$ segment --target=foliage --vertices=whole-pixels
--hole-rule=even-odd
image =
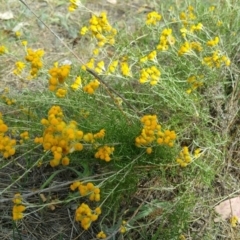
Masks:
[[[7,85],[1,94],[1,103],[0,136],[1,172],[8,171],[9,181],[1,191],[4,196],[3,202],[12,201],[13,228],[20,229],[21,224],[36,213],[46,217],[49,208],[56,213],[62,209],[68,209],[74,229],[72,239],[84,231],[99,239],[116,239],[120,236],[125,235],[131,238],[158,239],[184,239],[197,199],[197,189],[203,189],[205,184],[209,187],[213,184],[216,173],[223,162],[225,147],[229,137],[221,131],[221,104],[216,93],[220,92],[219,98],[227,99],[225,87],[229,77],[233,75],[236,63],[232,60],[234,48],[229,47],[229,39],[226,34],[231,36],[232,42],[237,41],[237,19],[227,18],[237,3],[206,4],[194,1],[190,5],[174,6],[167,2],[162,12],[160,7],[139,16],[135,23],[135,32],[130,32],[111,20],[106,12],[95,13],[76,0],[70,0],[69,4],[65,3],[61,4],[65,12],[69,11],[65,26],[74,26],[74,18],[81,13],[88,12],[92,15],[78,28],[80,41],[76,43],[87,49],[87,59],[82,57],[64,41],[58,38],[58,43],[69,55],[63,58],[52,55],[49,48],[34,43],[34,32],[16,31],[9,35],[1,35],[0,58],[3,63],[10,58],[11,68],[7,70],[13,79],[24,84],[24,88],[17,93]],[[31,5],[20,5],[32,14]],[[225,19],[221,17],[223,7],[226,7]],[[36,19],[51,32],[42,19]],[[237,84],[232,78],[232,84],[236,90]],[[39,83],[41,87],[34,87],[31,83]],[[36,195],[44,193],[39,201]],[[15,47],[21,49],[15,54]],[[74,221],[79,223],[76,228]],[[1,71],[5,72],[3,64]]]

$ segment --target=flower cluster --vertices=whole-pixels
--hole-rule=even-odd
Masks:
[[[217,45],[219,42],[219,37],[215,37],[215,38],[208,41],[207,42],[206,44],[208,44],[206,45],[212,47]]]
[[[149,13],[148,12],[147,17],[146,24],[149,25],[156,25],[158,21],[159,22],[160,21],[162,17],[161,16],[158,12],[154,11]]]
[[[64,98],[65,97],[67,93],[67,89],[63,88],[59,88],[56,92],[56,96],[60,98]]]
[[[99,239],[105,239],[106,238],[106,234],[102,231],[101,231],[95,236]]]
[[[150,66],[152,67],[142,69],[140,72],[140,77],[139,82],[143,84],[143,83],[150,82],[150,83],[152,86],[157,84],[160,78],[161,73],[160,72],[157,68],[156,66]]]
[[[40,49],[34,51],[33,49],[29,48],[27,50],[27,56],[26,54],[25,59],[26,61],[31,63],[31,69],[30,74],[33,78],[34,77],[38,74],[38,71],[42,68],[43,64],[42,62],[42,58],[44,54],[44,50]]]
[[[43,145],[44,150],[50,150],[53,155],[53,159],[49,162],[52,167],[59,166],[60,162],[64,165],[69,165],[69,159],[66,155],[75,151],[80,151],[84,148],[81,142],[79,142],[83,137],[83,132],[77,129],[77,124],[74,120],[67,124],[63,119],[64,116],[62,110],[59,106],[54,106],[49,110],[47,119],[42,118],[41,123],[46,127],[43,133],[43,137],[35,138],[35,143],[39,143]]]
[[[116,71],[118,64],[118,60],[115,60],[111,62],[108,67],[108,73],[114,73]]]
[[[122,233],[122,234],[126,232],[127,230],[126,226],[127,222],[123,220],[121,226],[120,227],[120,231],[119,229],[120,233]]]
[[[181,167],[185,167],[190,163],[192,162],[192,158],[189,152],[189,150],[187,146],[183,147],[183,148],[179,154],[178,159],[177,157],[176,161]]]
[[[131,73],[128,62],[127,63],[127,59],[124,58],[123,61],[120,62],[120,66],[122,75],[126,77],[130,77],[131,75]]]
[[[96,202],[100,201],[100,189],[92,184],[94,183],[89,182],[86,184],[85,184],[81,182],[77,181],[70,185],[70,189],[73,191],[75,191],[77,189],[79,190],[79,194],[82,196],[90,195],[89,196],[89,200],[92,201],[96,201]]]
[[[71,66],[69,65],[65,65],[59,66],[57,62],[55,62],[53,67],[49,70],[50,77],[48,81],[49,83],[49,90],[51,91],[55,91],[57,88],[59,84],[63,84],[68,76],[69,75]],[[61,94],[60,92],[59,95]],[[63,96],[63,93],[62,94]]]
[[[21,140],[20,141],[21,145],[24,141],[29,139],[29,135],[28,131],[25,131],[21,133],[20,136]]]
[[[190,21],[196,19],[196,15],[194,13],[194,9],[191,5],[189,6],[188,7],[188,8],[186,12],[181,12],[179,16],[180,19],[185,26],[188,26],[189,22],[190,19]]]
[[[105,68],[104,64],[105,65],[104,61],[100,61],[97,63],[96,64],[96,68],[95,66],[95,62],[94,58],[91,58],[86,64],[81,67],[83,68],[81,69],[86,70],[86,68],[92,69],[93,70],[99,74],[103,73],[104,71],[105,73]]]
[[[70,5],[68,6],[68,10],[71,12],[75,11],[78,7],[80,4],[80,0],[70,0]]]
[[[147,146],[150,146],[155,142],[160,145],[166,145],[172,147],[174,144],[174,140],[176,139],[176,135],[175,131],[172,131],[168,130],[162,131],[161,125],[159,124],[158,123],[157,116],[155,115],[146,115],[141,118],[142,125],[143,123],[143,128],[140,135],[136,137],[135,141],[135,145],[138,147],[147,147],[146,151],[149,155],[152,151],[152,148]]]
[[[15,64],[16,67],[13,71],[14,74],[16,75],[20,75],[25,67],[26,67],[25,63],[21,61],[17,61]]]
[[[72,90],[76,91],[77,90],[80,88],[82,81],[80,76],[78,76],[75,80],[73,84],[71,86]]]
[[[193,160],[198,158],[199,157],[201,153],[201,149],[199,148],[198,148],[194,150],[194,154],[190,154],[189,150],[187,146],[184,146],[180,152],[178,157],[177,157],[176,161],[181,167],[185,167],[190,164]]]
[[[23,218],[23,212],[24,212],[26,208],[23,204],[22,206],[22,198],[20,194],[18,193],[14,195],[14,199],[13,200],[14,204],[12,212],[13,218],[14,221],[19,220]]]
[[[203,26],[202,23],[199,23],[191,25],[189,29],[185,27],[181,28],[180,31],[183,38],[186,38],[187,34],[191,34],[195,32],[195,31],[199,31],[202,30]]]
[[[99,139],[104,138],[105,134],[105,129],[101,129],[100,131],[94,134],[92,133],[88,133],[84,134],[83,139],[85,142],[90,143],[94,143],[96,139]]]
[[[114,147],[104,146],[99,148],[98,149],[94,156],[96,157],[94,158],[100,158],[98,159],[105,160],[107,162],[109,162],[111,159],[110,155],[113,153],[114,149]]]
[[[82,228],[85,230],[86,230],[90,227],[91,223],[97,220],[99,215],[101,214],[101,209],[102,208],[98,207],[94,210],[91,210],[91,209],[87,204],[83,203],[76,209],[75,218],[75,220],[81,223]]]
[[[98,87],[99,87],[100,83],[97,79],[94,79],[94,80],[90,82],[86,85],[83,87],[83,91],[89,94],[94,94],[94,93]]]
[[[0,153],[4,156],[2,157],[7,158],[15,154],[15,150],[16,140],[14,139],[12,139],[8,136],[4,134],[8,131],[8,127],[4,122],[2,118],[2,115],[0,115]]]
[[[205,76],[202,75],[193,75],[189,77],[188,77],[187,81],[190,85],[191,86],[186,92],[189,94],[193,91],[202,86],[203,86],[203,83],[201,79]]]
[[[88,30],[91,34],[97,41],[97,43],[99,47],[103,47],[106,44],[114,45],[115,41],[115,35],[117,34],[117,30],[111,26],[109,22],[108,21],[107,15],[105,12],[101,12],[99,16],[93,15],[89,21],[90,24],[89,27],[84,26],[80,31],[80,34],[85,35]]]
[[[172,34],[172,29],[170,28],[164,28],[160,36],[159,42],[157,46],[157,50],[161,51],[165,51],[168,50],[169,46],[174,45],[176,40],[175,39]]]
[[[191,51],[195,50],[199,52],[202,51],[202,47],[200,43],[198,42],[193,42],[195,41],[191,42],[185,41],[180,47],[179,52],[178,50],[178,55],[181,56],[185,54],[190,52]]]
[[[95,71],[99,74],[101,74],[104,70],[105,72],[104,61],[100,61],[99,63],[98,61],[96,68],[95,66]]]
[[[204,57],[202,63],[212,68],[217,67],[215,68],[220,68],[222,64],[225,64],[225,66],[229,66],[231,63],[230,59],[226,56],[225,55],[221,55],[219,51],[217,50],[213,52],[211,56]]]
[[[238,217],[234,215],[234,217],[233,215],[230,219],[230,223],[232,227],[236,227],[239,221]]]
[[[140,62],[145,62],[149,60],[154,61],[156,58],[157,54],[156,50],[153,51],[149,53],[149,54],[145,56],[140,59]]]

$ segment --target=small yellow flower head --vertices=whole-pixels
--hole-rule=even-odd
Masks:
[[[197,42],[191,42],[190,45],[192,50],[197,50],[195,51],[201,52],[203,49],[201,45],[201,43]]]
[[[157,53],[155,50],[153,51],[150,53],[149,53],[147,57],[148,57],[148,60],[152,60],[152,61],[156,59]]]
[[[191,50],[191,43],[186,41],[186,42],[183,43],[180,48],[178,52],[178,55],[181,56],[185,54],[190,52]]]
[[[63,166],[68,166],[69,165],[70,159],[67,157],[63,157],[65,158],[62,158],[61,162]]]
[[[118,60],[115,60],[111,62],[108,67],[108,72],[110,73],[114,73],[115,72],[118,65]]]
[[[207,46],[211,46],[210,47],[216,46],[219,42],[219,37],[215,37],[214,39],[207,41]]]
[[[14,196],[13,202],[15,203],[13,204],[17,204],[17,205],[22,203],[22,198],[20,193],[16,193]]]
[[[22,205],[14,205],[13,208],[12,212],[13,216],[13,219],[14,221],[19,220],[23,218],[23,212],[25,211],[26,207]]]
[[[23,40],[22,43],[23,46],[27,46],[28,42],[25,40]]]
[[[151,147],[148,147],[146,150],[147,154],[151,154],[152,152],[153,151]]]
[[[98,133],[94,134],[94,138],[97,139],[99,139],[104,138],[105,134],[105,129],[101,129]]]
[[[99,88],[100,82],[96,79],[90,82],[90,83],[83,87],[83,91],[89,94],[95,94],[93,93],[97,90],[98,86]]]
[[[210,6],[209,9],[210,12],[213,12],[215,10],[215,6]]]
[[[194,157],[197,158],[199,157],[201,153],[201,149],[199,148],[197,148],[194,152]]]
[[[107,162],[109,162],[111,160],[110,156],[113,152],[114,151],[114,147],[104,146],[102,148],[101,146],[95,154],[95,158],[100,158],[98,159],[105,160]]]
[[[92,222],[97,220],[101,212],[98,215],[96,207],[95,211],[91,210],[89,206],[83,202],[77,209],[75,213],[75,220],[80,222],[83,229],[86,230],[89,228]]]
[[[106,234],[102,231],[101,231],[95,236],[99,239],[105,239],[106,238]]]
[[[42,49],[34,50],[30,48],[27,48],[27,55],[25,56],[25,60],[31,64],[31,67],[29,79],[31,79],[37,75],[39,70],[41,69],[43,65],[42,58],[44,54],[44,50]]]
[[[15,34],[16,37],[20,37],[22,34],[20,31],[16,31]]]
[[[124,61],[120,63],[121,68],[121,72],[123,76],[127,76],[125,77],[131,76],[131,72],[128,64],[127,61]]]
[[[99,74],[103,72],[104,70],[105,72],[104,61],[101,61],[97,63],[97,68],[96,66],[95,71]]]
[[[99,48],[95,48],[93,51],[93,54],[97,56],[98,54],[99,56]]]
[[[56,96],[60,98],[64,98],[66,96],[67,92],[67,90],[65,89],[59,88],[56,93]]]
[[[150,83],[152,86],[157,84],[160,78],[161,73],[157,68],[156,66],[154,66],[147,68],[143,68],[140,72],[140,77],[139,82],[143,84],[147,82],[151,82]]]
[[[0,46],[0,55],[1,55],[7,52],[7,48],[5,46],[1,45]]]
[[[201,75],[203,76],[199,75],[201,76],[197,75],[190,75],[192,76],[188,77],[187,82],[189,83],[190,87],[191,88],[186,91],[189,94],[193,91],[202,86],[203,86],[202,78],[205,76]]]
[[[20,75],[25,67],[26,66],[24,62],[18,61],[15,63],[16,69],[12,72],[16,75]]]
[[[146,24],[149,25],[156,25],[158,21],[159,22],[161,19],[161,15],[158,13],[154,11],[149,13],[148,12],[147,17]]]
[[[125,233],[127,231],[126,224],[127,224],[126,221],[122,221],[122,225],[120,227],[120,231],[119,229],[120,233],[124,234],[122,233]]]
[[[71,86],[72,90],[76,91],[77,90],[81,87],[81,85],[82,81],[80,76],[78,76],[75,80],[73,84]]]
[[[198,31],[202,30],[203,26],[202,23],[198,23],[197,25],[192,25],[190,29],[190,32]]]
[[[234,215],[234,217],[233,215],[230,219],[230,223],[232,227],[236,227],[238,223],[238,217]]]
[[[219,20],[218,19],[217,26],[219,27],[223,25],[223,22]]]
[[[23,143],[24,140],[28,140],[29,138],[29,133],[26,131],[22,133],[21,132],[20,137],[21,138],[20,143],[22,141]]]
[[[172,29],[170,28],[164,28],[160,36],[160,40],[158,45],[157,46],[157,50],[164,51],[168,50],[169,46],[170,45],[174,45],[176,40],[175,39],[172,35]]]
[[[70,185],[70,189],[73,191],[75,191],[81,184],[81,182],[77,181],[78,182],[74,182],[74,183]]]
[[[81,36],[82,35],[84,35],[88,32],[88,28],[85,26],[83,26],[80,31]]]
[[[72,12],[76,10],[80,5],[81,4],[80,0],[70,0],[70,4],[68,8],[69,11]]]
[[[184,146],[179,154],[178,159],[177,157],[176,161],[181,167],[185,167],[191,163],[192,162],[192,158],[189,152],[189,150],[187,146]]]

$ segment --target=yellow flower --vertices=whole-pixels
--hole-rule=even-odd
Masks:
[[[148,13],[147,16],[146,24],[149,25],[156,25],[158,21],[159,22],[161,19],[161,15],[155,11]]]
[[[108,68],[108,72],[113,73],[115,72],[118,65],[118,60],[114,60],[116,61],[112,61],[109,65]]]
[[[88,28],[85,26],[83,26],[80,31],[81,36],[82,35],[84,35],[88,32]]]
[[[210,6],[209,9],[210,12],[213,12],[215,10],[215,6]]]
[[[178,55],[181,56],[185,54],[190,52],[191,50],[191,46],[190,42],[187,42],[187,41],[183,43],[180,48],[178,52]]]
[[[106,238],[106,234],[102,231],[100,231],[97,235],[96,237],[99,239],[105,239]]]
[[[150,147],[149,146],[146,150],[147,154],[151,154],[152,152],[152,148]]]
[[[81,3],[80,0],[70,0],[70,4],[68,8],[68,9],[70,12],[74,11],[79,7]]]
[[[13,216],[13,219],[14,221],[19,220],[23,218],[23,211],[25,211],[26,207],[22,205],[14,205],[13,208],[12,212]]]
[[[233,215],[230,219],[230,223],[232,227],[236,227],[238,222],[238,217],[234,215],[234,217]]]
[[[67,92],[67,90],[65,89],[59,88],[56,93],[56,96],[60,98],[64,98],[66,96]]]
[[[81,84],[82,81],[80,76],[78,76],[75,80],[73,84],[71,86],[72,90],[76,90],[80,88]]]
[[[120,63],[122,75],[128,77],[126,76],[131,76],[131,72],[128,64],[126,61],[124,61]]]
[[[207,46],[213,47],[214,46],[218,44],[219,42],[219,37],[215,37],[214,39],[207,41]]]
[[[15,203],[13,204],[21,204],[22,202],[22,198],[20,193],[16,193],[14,196],[13,202]]]
[[[23,40],[22,43],[23,46],[27,46],[28,42],[25,40]]]
[[[7,48],[5,46],[1,45],[0,46],[0,55],[4,54],[5,52],[6,54]]]
[[[120,233],[124,234],[122,233],[125,233],[127,230],[126,225],[126,221],[122,221],[122,225],[120,227],[120,231],[119,229]]]
[[[19,31],[16,31],[15,33],[16,37],[19,37],[23,34]]]

